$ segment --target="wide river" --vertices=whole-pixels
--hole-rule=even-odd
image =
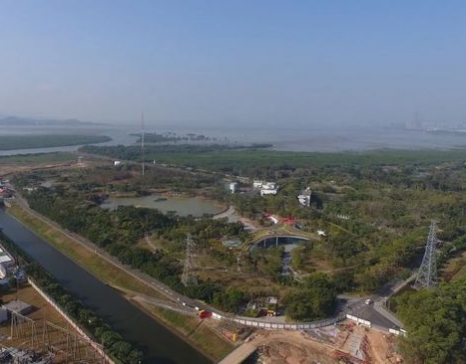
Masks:
[[[145,354],[145,363],[171,364],[176,363],[204,364],[210,361],[181,339],[166,328],[144,313],[125,299],[116,291],[102,282],[40,238],[15,219],[5,213],[4,209],[0,207],[0,227],[6,235],[10,238],[56,278],[63,287],[81,299],[84,304],[92,309],[117,331],[123,335],[125,339],[136,344]]]

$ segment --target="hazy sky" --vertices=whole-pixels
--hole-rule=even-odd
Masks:
[[[94,121],[125,122],[139,119],[140,112],[144,109],[147,119],[182,124],[222,124],[261,125],[266,122],[275,125],[315,125],[337,122],[348,123],[361,122],[385,123],[411,121],[417,111],[425,120],[466,121],[466,1],[392,0],[379,1],[267,0],[169,0],[165,1],[147,0],[0,0],[0,114],[81,119]]]

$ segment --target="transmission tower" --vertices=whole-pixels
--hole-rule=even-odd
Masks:
[[[418,289],[435,287],[437,283],[436,248],[436,245],[438,241],[436,235],[436,221],[431,221],[430,229],[425,249],[425,253],[414,284],[414,287]]]
[[[193,271],[195,267],[194,258],[194,252],[195,244],[190,234],[188,234],[186,241],[186,253],[183,270],[181,278],[181,281],[184,286],[187,287],[191,285],[197,285],[197,279]]]

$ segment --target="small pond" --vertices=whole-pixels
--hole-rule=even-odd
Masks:
[[[191,215],[195,217],[200,217],[206,214],[214,215],[219,213],[224,209],[220,206],[216,205],[213,201],[206,200],[194,197],[186,198],[173,198],[155,194],[141,197],[124,197],[118,198],[110,197],[100,205],[102,208],[111,209],[115,209],[119,206],[130,206],[152,208],[157,209],[164,213],[169,211],[173,211],[180,216],[186,216]]]

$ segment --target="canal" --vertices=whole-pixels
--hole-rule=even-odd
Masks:
[[[48,271],[52,274],[63,287],[76,296],[87,306],[91,308],[126,339],[139,347],[144,353],[146,363],[174,364],[180,363],[205,364],[211,362],[177,336],[133,305],[124,298],[116,291],[103,283],[84,269],[47,243],[19,222],[5,213],[4,209],[0,207],[0,226],[4,233]]]

